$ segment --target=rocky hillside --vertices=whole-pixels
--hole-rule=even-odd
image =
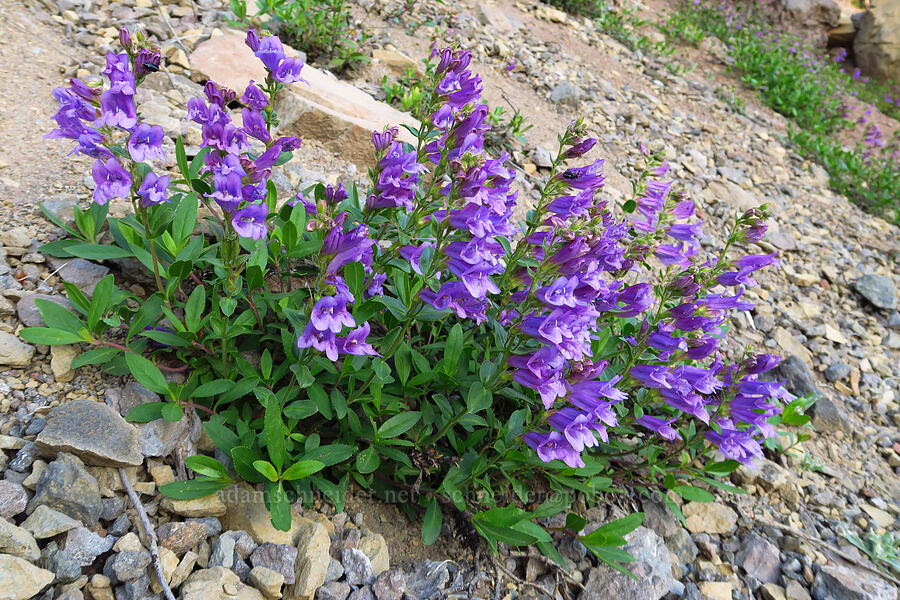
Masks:
[[[314,182],[365,181],[370,131],[390,122],[413,120],[386,104],[382,81],[394,82],[428,54],[435,34],[473,51],[489,105],[519,111],[533,127],[512,154],[524,198],[547,176],[548,156],[565,124],[582,115],[600,142],[593,153],[605,158],[606,195],[619,204],[631,197],[630,179],[644,166],[640,143],[663,153],[680,185],[699,205],[711,243],[719,243],[733,214],[764,202],[773,208],[769,236],[750,251],[780,253],[781,265],[760,277],[761,288],[747,293],[757,305],[750,317],[733,322],[733,353],[747,345],[787,357],[777,372],[795,395],[817,394],[808,440],[794,444],[799,431],[786,426],[782,442],[790,448],[732,476],[748,494],[718,494],[716,503],[683,503],[684,524],[661,503],[635,497],[588,509],[590,528],[638,508],[649,518],[629,539],[632,579],[596,563],[579,544],[561,545],[570,569],[563,571],[536,555],[506,550],[495,558],[448,525],[439,544],[426,548],[402,513],[355,490],[344,513],[323,502],[296,508],[290,532],[273,530],[259,494],[239,487],[198,501],[173,501],[158,494],[157,487],[184,475],[184,456],[214,448],[192,418],[134,426],[121,417],[133,407],[159,398],[133,381],[106,376],[92,367],[72,370],[77,348],[32,346],[15,335],[21,327],[41,324],[34,300],[42,297],[66,305],[61,281],[71,282],[87,294],[111,270],[129,279],[130,265],[47,258],[39,249],[65,232],[41,214],[39,204],[63,221],[90,202],[89,160],[65,156],[65,145],[41,138],[51,127],[52,89],[66,77],[99,78],[102,53],[114,46],[119,25],[139,25],[160,41],[166,66],[140,89],[139,110],[166,130],[169,158],[179,133],[190,147],[199,145],[199,130],[182,119],[188,98],[199,95],[206,78],[246,80],[254,67],[238,59],[227,3],[211,0],[9,0],[1,22],[0,69],[10,83],[0,103],[0,464],[0,597],[137,600],[162,597],[161,577],[184,600],[253,599],[555,598],[896,600],[898,581],[847,540],[900,533],[900,268],[900,230],[830,191],[825,171],[797,155],[785,138],[788,124],[729,73],[726,48],[710,40],[699,49],[679,48],[670,56],[632,50],[586,20],[539,2],[360,2],[353,7],[360,26],[372,31],[373,62],[339,79],[324,71],[303,71],[313,85],[286,98],[282,128],[304,137],[304,144],[277,185],[293,191]],[[145,533],[153,527],[160,546],[154,557]],[[130,280],[132,293],[146,295],[148,282]],[[637,8],[657,15],[664,2]],[[131,205],[113,203],[111,212],[125,213]]]

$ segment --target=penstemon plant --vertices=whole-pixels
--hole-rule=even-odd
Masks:
[[[37,300],[47,327],[22,329],[21,336],[37,344],[88,344],[75,365],[100,364],[112,374],[130,374],[165,400],[137,407],[128,415],[132,421],[179,420],[185,411],[199,411],[222,460],[197,455],[186,462],[200,477],[160,487],[176,499],[205,496],[241,480],[262,485],[276,527],[290,526],[290,504],[318,492],[342,510],[350,482],[422,516],[424,542],[436,541],[446,516],[496,545],[533,545],[562,563],[554,539],[572,536],[615,567],[629,556],[618,547],[643,518],[639,512],[585,534],[586,519],[568,511],[576,495],[593,504],[606,492],[628,486],[647,494],[659,486],[688,500],[711,501],[710,486],[734,490],[716,478],[763,454],[760,441],[773,436],[780,402],[792,400],[780,384],[759,380],[779,359],[747,352],[727,363],[720,348],[729,311],[751,309],[741,298],[755,271],[776,261],[775,254],[733,257],[737,248],[760,240],[765,232],[766,206],[739,215],[719,253],[703,256],[694,205],[666,179],[667,165],[645,150],[646,167],[619,217],[600,195],[603,160],[573,167],[596,143],[579,120],[565,129],[546,182],[523,224],[513,221],[515,171],[483,150],[489,112],[479,101],[482,80],[469,69],[470,53],[448,48],[433,53],[423,121],[412,146],[399,141],[396,127],[372,133],[377,166],[369,171],[369,190],[319,185],[279,199],[270,172],[288,159],[301,140],[276,135],[275,97],[284,85],[300,80],[302,64],[286,57],[278,38],[249,31],[246,41],[269,73],[262,84],[250,83],[242,95],[207,82],[204,98],[191,99],[187,116],[202,126],[203,149],[189,160],[180,139],[176,145],[178,176],[157,173],[151,163],[162,158],[160,129],[141,120],[133,102],[135,89],[159,55],[122,33],[126,53],[107,55],[105,90],[78,82],[54,92],[60,104],[53,136],[77,140],[76,151],[95,157],[93,207],[77,214],[71,238],[48,244],[43,251],[59,256],[135,259],[154,276],[158,290],[143,299],[116,287],[110,274],[89,298],[66,283],[75,313]],[[134,215],[108,218],[105,203],[114,198],[131,199]],[[243,104],[241,126],[232,121],[228,105]]]

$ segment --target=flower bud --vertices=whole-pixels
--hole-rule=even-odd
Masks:
[[[587,139],[576,138],[573,142],[572,146],[564,152],[564,158],[577,158],[582,156],[592,149],[597,142],[597,138],[585,138]]]
[[[398,133],[397,127],[389,127],[391,128],[386,128],[381,132],[373,131],[372,138],[372,142],[376,152],[384,152],[389,148],[393,140]]]
[[[251,28],[248,30],[245,42],[248,47],[254,52],[257,52],[260,42],[259,36],[255,30]]]
[[[132,45],[132,41],[130,33],[127,28],[123,27],[120,30],[118,35],[120,44],[125,50],[130,50]]]
[[[134,76],[139,79],[159,70],[161,59],[160,51],[153,49],[153,50],[142,48],[138,52],[134,59]]]

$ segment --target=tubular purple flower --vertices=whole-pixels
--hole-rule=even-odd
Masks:
[[[246,42],[253,50],[255,56],[260,59],[266,69],[273,73],[277,71],[280,63],[286,56],[280,39],[276,36],[265,36],[260,39],[252,29],[248,31]],[[251,32],[253,32],[253,39],[251,39]],[[251,46],[251,41],[256,47]]]
[[[547,422],[563,435],[575,451],[580,452],[587,447],[594,447],[599,445],[595,432],[599,433],[605,442],[609,440],[604,426],[596,421],[590,413],[585,413],[570,407],[564,407],[550,416]]]
[[[231,222],[235,232],[242,237],[258,240],[265,237],[268,231],[266,221],[269,210],[265,204],[251,204],[243,208],[234,212]]]
[[[597,138],[588,138],[584,139],[576,139],[574,144],[564,152],[563,156],[566,158],[579,158],[591,150],[597,142]]]
[[[561,433],[553,431],[548,434],[528,433],[523,436],[523,440],[535,451],[543,462],[550,462],[557,459],[561,460],[568,466],[574,468],[584,467],[586,465],[581,458],[580,453],[572,447],[568,440]]]
[[[381,132],[373,131],[372,138],[372,142],[376,152],[377,153],[383,152],[389,148],[398,134],[398,127],[390,127],[385,129]]]
[[[287,84],[299,82],[308,83],[300,74],[304,64],[300,59],[284,58],[281,62],[273,76],[276,81]]]
[[[101,116],[95,123],[96,126],[114,126],[129,131],[137,125],[138,121],[136,108],[133,95],[123,93],[119,93],[108,90],[101,95],[100,100]]]
[[[268,142],[270,139],[270,135],[266,125],[265,118],[261,112],[248,108],[243,108],[241,112],[242,116],[242,130],[249,136],[257,139],[263,142]]]
[[[665,420],[648,415],[636,419],[636,423],[649,430],[657,434],[661,437],[668,440],[673,441],[679,437],[678,432],[670,424],[676,420],[674,419]]]
[[[250,108],[256,111],[261,111],[268,106],[268,99],[262,90],[256,86],[254,81],[251,80],[241,98],[241,101]]]
[[[159,69],[161,62],[161,53],[156,49],[151,50],[142,47],[135,56],[134,61],[134,72],[135,78],[142,78],[152,73],[156,73]]]
[[[152,159],[165,160],[165,154],[162,148],[162,141],[165,136],[165,132],[161,126],[141,123],[134,129],[129,138],[127,146],[131,158],[137,162],[145,162]]]
[[[170,179],[167,175],[160,176],[150,171],[145,177],[138,191],[141,201],[141,205],[146,207],[158,204],[162,202],[168,202],[167,192],[170,183]],[[182,201],[190,201],[186,199]]]
[[[370,332],[370,326],[368,322],[364,322],[361,326],[350,332],[346,338],[337,338],[338,343],[342,343],[341,350],[348,354],[363,356],[361,355],[381,356],[366,340]]]
[[[129,198],[131,191],[132,182],[130,173],[114,158],[110,158],[104,163],[101,159],[96,160],[92,168],[92,175],[95,185],[93,193],[93,198],[96,203],[103,205],[116,198]]]
[[[322,331],[318,330],[309,322],[306,326],[303,333],[299,338],[297,344],[298,348],[312,348],[325,353],[328,359],[332,361],[337,361],[339,356],[339,351],[335,334],[329,330]]]
[[[335,296],[327,296],[319,299],[315,304],[310,315],[310,323],[317,329],[322,331],[329,330],[335,333],[339,333],[344,326],[351,327],[355,327],[356,323],[353,317],[347,310],[348,298],[340,294]]]

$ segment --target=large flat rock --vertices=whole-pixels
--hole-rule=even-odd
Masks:
[[[318,140],[331,150],[362,167],[374,165],[375,160],[371,140],[372,132],[390,126],[406,124],[418,129],[420,123],[408,114],[399,111],[351,85],[306,64],[301,73],[310,85],[301,82],[286,86],[276,100],[280,134]],[[261,83],[265,78],[265,68],[245,44],[243,35],[234,32],[212,38],[198,45],[190,57],[191,70],[240,93],[251,79]],[[413,142],[411,135],[401,128],[401,140]],[[286,46],[288,54],[297,53]]]
[[[87,400],[76,400],[60,404],[47,415],[47,424],[34,442],[40,449],[54,454],[60,451],[69,452],[78,456],[87,464],[112,467],[140,466],[143,462],[143,456],[139,449],[137,429],[125,420],[112,408],[104,404]]]

